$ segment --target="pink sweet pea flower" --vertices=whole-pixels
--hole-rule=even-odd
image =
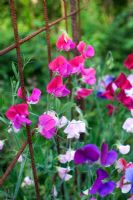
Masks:
[[[61,167],[57,167],[58,174],[60,178],[64,181],[67,181],[71,179],[72,177],[73,176],[67,173],[70,171],[70,167],[66,168]]]
[[[26,124],[24,125],[30,125],[31,121],[27,118],[29,115],[28,109],[28,105],[24,103],[22,104],[17,104],[10,107],[6,113],[6,117],[11,121],[13,128],[15,132],[18,132],[22,126],[22,125]]]
[[[71,37],[70,39],[66,33],[62,33],[62,35],[60,35],[56,43],[56,46],[58,50],[61,50],[68,51],[75,48],[76,45],[75,44],[71,39]]]
[[[82,41],[81,40],[77,46],[77,50],[82,54],[83,54],[84,50],[86,47],[86,43]]]
[[[22,183],[22,187],[29,186],[33,185],[34,184],[33,180],[30,179],[30,177],[26,176],[23,181]]]
[[[47,88],[47,92],[50,94],[52,94],[56,97],[64,97],[70,94],[70,91],[65,87],[67,86],[63,85],[63,81],[61,75],[60,77],[59,75],[55,77],[48,83]]]
[[[85,98],[90,95],[92,94],[93,90],[93,89],[79,88],[76,92],[76,98],[79,99]]]
[[[128,110],[129,110],[133,109],[133,98],[132,98],[129,96],[127,96],[124,90],[121,90],[121,91],[117,96],[118,101],[122,103],[124,106],[128,108]]]
[[[72,67],[72,73],[79,73],[81,68],[82,67],[83,67],[85,60],[83,57],[84,56],[77,56],[75,57],[70,60],[69,61],[69,62]]]
[[[56,133],[56,120],[51,116],[47,114],[42,114],[39,118],[38,129],[40,134],[47,139],[51,139]]]
[[[81,40],[77,46],[77,49],[82,55],[85,59],[93,57],[95,55],[95,51],[93,47],[94,46],[88,45],[86,48],[86,43],[82,41]]]
[[[124,62],[124,66],[129,70],[132,70],[133,68],[133,54],[129,54],[127,58],[126,58]]]
[[[72,161],[74,158],[75,151],[71,149],[68,149],[66,153],[64,154],[60,154],[58,157],[58,158],[61,164],[62,163],[66,163]]]
[[[118,144],[117,147],[118,148],[120,153],[124,155],[129,153],[130,151],[130,145],[126,145]]]
[[[72,72],[72,68],[71,64],[68,64],[70,63],[66,60],[67,59],[62,56],[59,56],[57,57],[53,60],[51,61],[49,65],[49,69],[53,71],[54,72],[55,72],[59,73],[62,77],[66,77],[70,75]]]
[[[31,96],[28,97],[27,95],[26,99],[28,104],[37,104],[39,102],[41,94],[41,92],[38,88],[34,88],[32,92]],[[21,86],[18,90],[17,95],[19,98],[23,98],[22,95],[22,91]]]
[[[83,67],[82,66],[81,71],[83,82],[87,83],[85,84],[94,85],[96,82],[96,75],[95,77],[96,73],[96,70],[93,68],[89,68],[87,69]]]

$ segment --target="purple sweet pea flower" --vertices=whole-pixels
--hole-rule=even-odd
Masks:
[[[104,182],[106,181],[103,179],[109,178],[109,176],[106,171],[105,171],[102,169],[98,169],[97,172],[97,178],[89,191],[89,193],[93,195],[93,194],[97,194],[97,193],[102,197],[104,197],[109,194],[112,193],[116,186],[115,182],[111,181]]]
[[[88,162],[92,163],[93,162],[97,161],[98,160],[100,156],[100,152],[96,145],[92,144],[88,144],[80,148],[75,152],[74,159],[74,163],[77,164],[82,164]]]
[[[103,143],[101,149],[101,154],[100,159],[101,165],[105,166],[106,167],[111,166],[117,159],[117,155],[116,151],[112,150],[108,151],[108,145],[105,143]]]

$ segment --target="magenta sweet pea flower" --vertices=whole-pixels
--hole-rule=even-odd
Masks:
[[[47,139],[51,139],[56,133],[56,125],[57,123],[55,119],[51,116],[47,114],[42,114],[39,118],[38,129],[40,134]]]
[[[79,88],[76,92],[76,98],[79,99],[86,98],[86,97],[91,95],[93,91],[93,89]]]
[[[74,157],[74,163],[77,164],[82,164],[87,163],[85,162],[92,163],[98,161],[98,160],[100,156],[100,152],[96,145],[92,144],[88,144],[82,147],[77,150],[76,151]]]
[[[49,69],[53,71],[54,72],[55,72],[59,73],[62,77],[66,77],[70,75],[72,72],[72,67],[66,59],[66,58],[63,57],[63,56],[59,56],[57,57],[49,63]]]
[[[75,44],[71,39],[71,37],[70,39],[66,33],[62,33],[62,35],[60,35],[56,43],[56,46],[58,50],[61,50],[68,51],[75,48],[76,45]]]
[[[95,51],[93,47],[94,46],[88,45],[86,48],[86,43],[82,41],[81,40],[77,46],[77,49],[82,55],[85,59],[93,57],[95,55]]]
[[[110,194],[111,193],[112,193],[116,186],[116,183],[113,181],[105,181],[108,177],[109,179],[109,176],[106,171],[105,171],[102,169],[98,169],[97,172],[97,178],[93,184],[89,191],[89,193],[93,195],[98,193],[101,197],[104,197]]]
[[[11,121],[13,128],[15,132],[18,132],[22,126],[22,125],[26,124],[24,125],[30,125],[31,121],[28,118],[29,114],[28,109],[28,105],[24,103],[22,104],[17,104],[10,107],[6,113],[6,117]]]
[[[112,150],[108,151],[108,145],[105,143],[103,143],[101,149],[101,154],[100,159],[101,165],[105,166],[106,167],[111,166],[117,159],[117,155],[116,151]]]
[[[131,89],[132,87],[131,83],[130,82],[127,78],[125,74],[123,73],[121,73],[114,82],[117,87],[124,90],[127,89]]]
[[[86,47],[86,43],[82,41],[81,40],[77,46],[77,50],[82,54],[83,54],[84,50]]]
[[[132,70],[133,68],[133,54],[129,54],[127,58],[126,58],[124,62],[124,66],[129,70]]]
[[[85,84],[94,85],[96,82],[96,75],[95,77],[96,73],[96,70],[93,68],[88,68],[88,69],[83,67],[82,66],[81,71],[83,82],[87,83]]]
[[[41,95],[41,90],[37,89],[39,88],[34,88],[31,94],[32,95],[28,97],[27,95],[26,99],[28,104],[37,104],[39,102]],[[21,86],[18,90],[17,95],[19,98],[23,98],[22,95],[22,91]]]
[[[124,90],[121,90],[117,96],[117,100],[120,102],[126,107],[130,110],[133,109],[133,98],[132,98],[129,96],[127,96]]]
[[[79,73],[82,66],[83,68],[85,60],[83,57],[84,56],[77,56],[75,57],[70,60],[69,61],[69,62],[72,67],[72,73]]]
[[[59,75],[55,77],[48,83],[47,88],[47,92],[50,94],[52,94],[56,97],[64,97],[70,94],[70,91],[65,87],[67,86],[63,85],[63,81],[61,75],[60,77]]]

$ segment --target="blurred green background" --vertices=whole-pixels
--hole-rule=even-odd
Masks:
[[[85,5],[85,9],[82,10],[80,14],[81,20],[81,39],[94,46],[96,53],[92,65],[97,69],[97,77],[99,78],[103,75],[110,74],[117,75],[122,71],[128,72],[123,68],[123,61],[127,55],[133,51],[133,0],[80,0],[81,7]],[[88,123],[90,128],[89,131],[90,135],[87,138],[89,142],[100,144],[103,139],[107,140],[111,147],[117,140],[126,141],[128,137],[124,133],[121,129],[122,124],[128,115],[127,110],[121,106],[115,116],[111,118],[106,118],[107,112],[105,109],[105,101],[97,100],[94,95],[87,101],[86,106],[88,110],[84,116]],[[41,33],[27,42],[21,45],[21,50],[23,62],[25,66],[24,70],[26,86],[29,90],[35,86],[42,89],[44,96],[39,109],[35,105],[35,112],[41,114],[47,105],[46,93],[45,89],[49,79],[46,39],[45,31]],[[19,34],[20,38],[23,38],[45,25],[43,13],[43,1],[39,0],[15,0],[17,11]],[[13,50],[4,55],[0,56],[0,117],[4,118],[4,113],[11,104],[15,92],[16,82],[13,82],[14,77],[13,66],[17,66],[16,51]],[[48,175],[53,168],[56,162],[52,153],[53,144],[53,143],[39,139],[39,146],[35,145],[35,159],[37,164],[37,168],[39,172],[39,179],[41,187],[41,193],[44,198],[50,200],[51,199],[51,189],[48,185],[52,185],[52,180]],[[7,122],[0,121],[0,139],[10,139],[6,141],[6,147],[3,152],[0,152],[0,167],[1,165],[0,176],[3,173],[22,143],[26,138],[25,133],[17,134],[17,136],[12,136],[7,133]],[[9,0],[0,0],[0,50],[1,50],[14,42],[12,25],[10,17]],[[20,189],[18,193],[18,189],[16,186],[16,180],[21,169],[23,172],[23,166],[18,166],[18,163],[8,179],[5,186],[0,191],[0,200],[11,199],[15,190],[18,195],[16,200],[29,200],[34,194],[33,188],[31,190],[24,190]],[[61,0],[47,0],[49,20],[51,22],[63,15],[63,5]],[[50,35],[51,33],[52,58],[60,54],[56,51],[55,44],[57,38],[65,28],[65,23],[63,20],[62,22],[51,28]],[[30,164],[28,159],[24,174],[28,174],[31,175]],[[68,18],[69,30],[68,34],[72,37],[71,22],[71,17]],[[116,199],[128,199],[125,197],[118,193]],[[70,188],[73,187],[71,182],[68,189],[72,195],[74,191]],[[70,1],[67,0],[68,10],[68,14],[70,11]],[[65,184],[66,194],[66,199],[71,200],[67,195],[67,189]],[[26,149],[24,157],[29,156]],[[74,196],[73,195],[72,200],[76,200],[79,198]],[[128,160],[133,156],[129,155]],[[41,146],[43,150],[37,148]],[[128,143],[132,142],[128,139]],[[45,184],[47,188],[43,188]],[[32,199],[35,199],[35,195]],[[111,199],[107,197],[107,200]]]

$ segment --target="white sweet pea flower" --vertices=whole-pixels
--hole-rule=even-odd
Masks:
[[[118,148],[120,153],[124,155],[129,153],[130,149],[130,145],[124,145],[120,144],[116,147]]]
[[[4,146],[4,140],[0,140],[0,150],[2,150]]]
[[[61,167],[57,167],[58,174],[61,179],[65,181],[67,181],[71,179],[72,177],[73,176],[67,173],[70,171],[70,167],[66,168]]]
[[[123,125],[122,128],[128,132],[129,132],[133,133],[133,118],[130,118],[126,119],[126,120]]]
[[[30,179],[30,177],[26,176],[23,181],[22,183],[22,187],[33,185],[33,180]]]
[[[79,121],[73,120],[71,122],[70,121],[64,131],[67,135],[67,137],[68,139],[73,138],[79,139],[80,135],[80,133],[85,133],[86,129],[85,128],[85,122],[78,120]]]
[[[57,127],[60,128],[64,127],[68,122],[68,119],[64,116],[62,116],[58,121]]]
[[[60,163],[64,163],[72,161],[74,158],[75,151],[70,149],[65,153],[67,154],[60,154],[58,157],[58,158],[60,162]]]

